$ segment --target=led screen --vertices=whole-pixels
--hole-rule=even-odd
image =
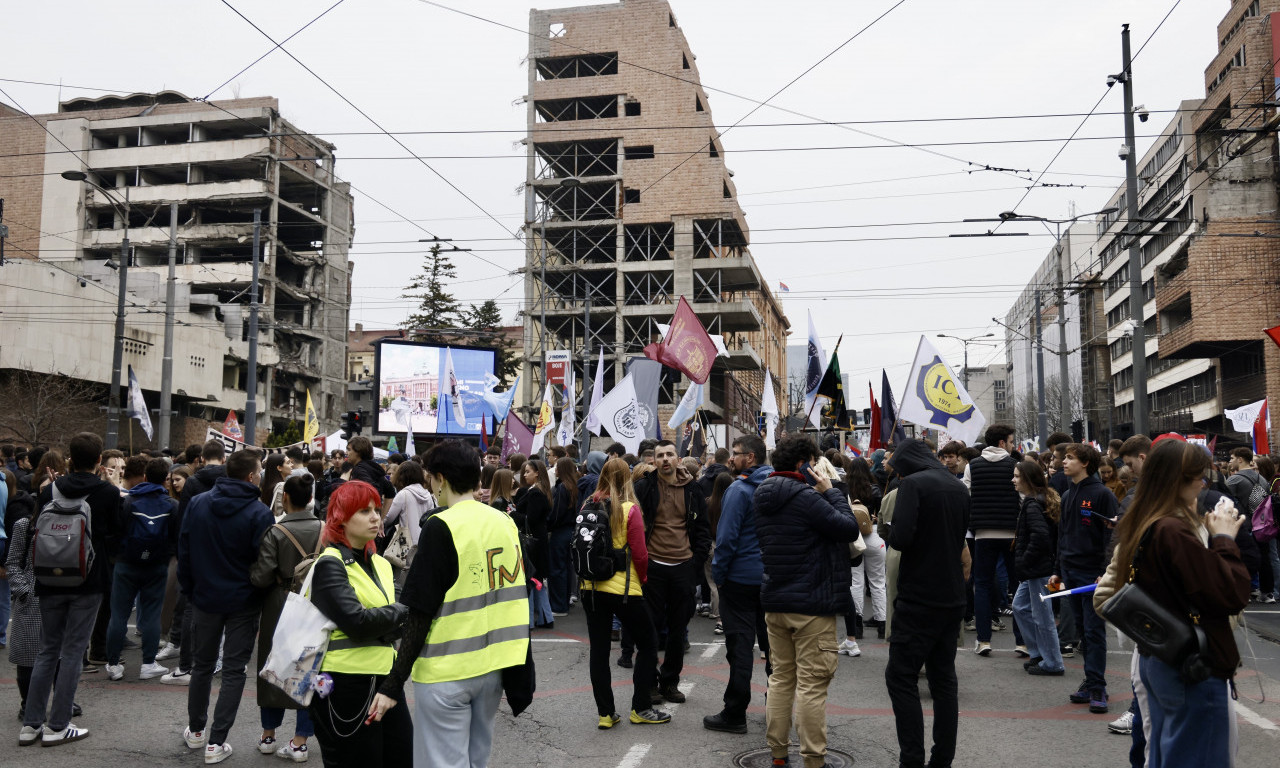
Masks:
[[[488,432],[492,434],[493,424],[492,413],[482,400],[487,376],[494,372],[495,350],[464,347],[448,347],[458,385],[465,425],[458,420],[450,399],[448,382],[444,381],[446,348],[418,342],[385,341],[379,344],[375,379],[377,412],[374,421],[375,432],[382,434],[404,434],[411,424],[414,435],[451,434],[479,435],[482,415],[489,417]]]

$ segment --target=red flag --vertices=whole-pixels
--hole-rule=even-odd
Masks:
[[[716,354],[714,343],[687,301],[681,296],[668,333],[662,342],[646,345],[643,351],[646,357],[667,366],[680,370],[696,383],[705,384],[709,377]]]
[[[236,440],[244,442],[244,436],[235,411],[230,410],[222,428],[223,434]]]
[[[882,419],[880,406],[876,400],[874,394],[874,389],[869,381],[869,388],[871,407],[871,416],[869,425],[870,433],[870,439],[868,451],[873,452],[884,447],[882,439],[881,420]]]
[[[1264,332],[1278,345],[1280,345],[1280,325],[1266,329]]]
[[[487,416],[482,414],[481,416],[479,442],[480,450],[482,453],[487,452],[489,445],[488,446],[487,425]]]
[[[1254,423],[1253,435],[1254,439],[1254,454],[1270,455],[1269,445],[1268,424],[1269,419],[1268,412],[1268,404],[1264,399],[1264,403]]]

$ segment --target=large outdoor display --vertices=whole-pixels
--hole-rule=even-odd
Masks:
[[[492,434],[493,414],[481,396],[485,393],[486,376],[493,376],[497,354],[491,349],[453,346],[448,348],[424,343],[403,341],[384,341],[378,345],[375,379],[377,413],[374,419],[374,432],[387,435],[404,434],[412,427],[414,435],[480,434],[482,416],[489,418],[488,431]],[[454,406],[447,365],[451,359],[455,383],[453,390],[461,404],[461,410]]]

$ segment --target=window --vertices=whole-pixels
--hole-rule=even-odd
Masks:
[[[687,54],[682,54],[682,68],[688,70],[686,69],[690,69],[690,66]]]
[[[654,149],[653,145],[644,145],[640,146],[629,146],[624,148],[624,156],[626,160],[635,160],[650,159],[654,158]]]
[[[641,194],[640,190],[634,189],[624,189],[624,204],[639,204],[641,201]]]
[[[574,56],[541,58],[537,60],[535,66],[538,78],[544,80],[600,76],[618,74],[618,56],[616,51],[608,53],[588,54]]]
[[[563,23],[551,23],[549,26],[549,37],[553,39],[564,36],[566,32],[566,25]]]
[[[705,111],[704,106],[700,97],[695,95],[695,111],[701,112]]]
[[[617,118],[617,95],[562,99],[540,100],[535,102],[535,111],[542,122],[568,121],[611,118]]]
[[[628,100],[625,104],[625,116],[629,117],[640,116],[641,114],[641,105],[639,101]]]
[[[673,14],[669,13],[669,27],[674,28],[677,26],[676,21]]]
[[[729,187],[728,186],[727,181],[722,182],[723,186],[723,197],[727,199],[728,198],[733,198]]]
[[[714,137],[709,143],[709,157],[714,158],[718,158],[720,155]]]

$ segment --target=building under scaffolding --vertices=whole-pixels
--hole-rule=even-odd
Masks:
[[[605,352],[607,389],[625,374],[625,362],[661,336],[656,324],[668,322],[681,295],[689,301],[710,333],[723,335],[729,355],[718,358],[710,383],[706,416],[727,426],[726,440],[743,431],[754,432],[766,366],[774,372],[775,388],[785,383],[785,339],[789,325],[750,253],[748,227],[689,45],[665,0],[624,0],[618,4],[530,11],[526,206],[526,304],[522,403],[531,404],[542,394],[545,352],[569,349],[581,384],[593,372],[598,349]],[[663,370],[659,420],[664,424],[685,385],[675,369]],[[777,390],[777,402],[786,403],[785,393]]]

